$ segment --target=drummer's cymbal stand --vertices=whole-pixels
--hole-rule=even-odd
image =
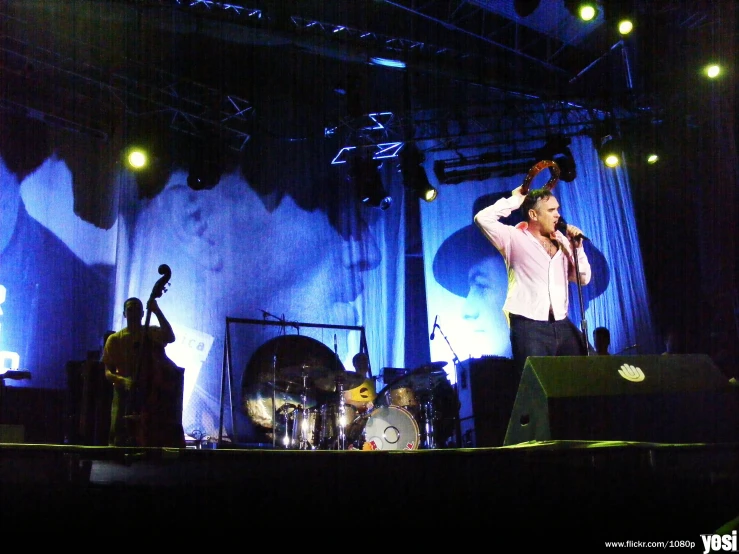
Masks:
[[[297,421],[294,421],[294,425],[299,425],[298,434],[298,439],[297,448],[301,450],[309,450],[313,448],[308,436],[310,424],[310,409],[307,405],[307,382],[308,376],[306,372],[302,372],[301,406],[299,408],[300,412],[300,416]],[[294,413],[295,413],[299,410],[296,409]]]
[[[347,424],[346,405],[344,395],[344,384],[343,379],[339,377],[336,380],[336,389],[339,396],[338,406],[337,443],[337,450],[346,450],[346,432]]]

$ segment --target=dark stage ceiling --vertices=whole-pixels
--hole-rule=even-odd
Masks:
[[[0,13],[3,35],[2,78],[19,84],[5,100],[50,113],[59,123],[106,136],[112,115],[138,116],[168,110],[180,117],[181,127],[196,132],[213,125],[232,131],[235,145],[247,138],[252,107],[268,97],[272,108],[262,108],[266,118],[271,109],[284,114],[277,97],[302,98],[297,127],[302,133],[314,118],[320,126],[353,127],[352,112],[390,111],[407,114],[423,110],[449,112],[475,104],[503,103],[507,106],[546,102],[655,121],[673,117],[701,119],[698,65],[720,53],[722,45],[735,39],[732,2],[664,1],[608,2],[594,22],[584,24],[568,12],[563,0],[542,0],[528,17],[517,16],[513,0],[286,1],[282,0],[218,2],[202,0],[77,0],[56,3],[19,0],[5,4]],[[624,41],[615,35],[609,10],[631,4],[638,23],[634,35]],[[370,61],[374,57],[402,60],[407,64],[406,72],[377,66]],[[364,103],[352,110],[347,97],[353,86],[364,92]]]

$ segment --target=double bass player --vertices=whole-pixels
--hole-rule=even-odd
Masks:
[[[109,336],[105,344],[102,359],[105,366],[105,377],[113,386],[114,390],[111,408],[110,446],[138,446],[185,447],[182,419],[182,402],[183,378],[182,369],[177,367],[164,353],[165,346],[175,341],[175,333],[153,296],[147,303],[147,311],[156,315],[159,325],[150,325],[141,323],[144,315],[143,305],[140,299],[133,297],[124,301],[124,316],[127,322],[127,326]]]

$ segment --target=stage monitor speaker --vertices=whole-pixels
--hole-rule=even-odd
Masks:
[[[664,443],[706,443],[737,442],[739,438],[739,389],[731,385],[709,356],[698,354],[679,355],[558,357],[529,357],[526,361],[503,444],[510,445],[531,441],[568,440],[638,441]]]
[[[518,375],[510,358],[495,356],[483,356],[479,358],[473,358],[460,362],[458,369],[458,392],[460,405],[459,412],[461,440],[460,447],[493,447],[502,446],[519,383]]]

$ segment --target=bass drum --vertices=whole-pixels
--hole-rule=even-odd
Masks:
[[[420,440],[420,434],[418,425],[412,414],[404,408],[397,406],[382,406],[371,411],[362,430],[359,446],[364,450],[415,450],[419,448]]]
[[[413,372],[396,379],[379,392],[375,401],[376,407],[402,407],[412,416],[421,430],[421,448],[445,448],[453,441],[459,410],[459,399],[445,372],[441,370],[430,373]]]

